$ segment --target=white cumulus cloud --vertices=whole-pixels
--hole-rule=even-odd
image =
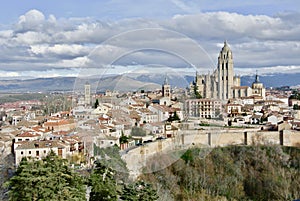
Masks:
[[[249,15],[231,12],[200,12],[191,11],[192,14],[185,14],[175,15],[170,18],[154,19],[137,18],[123,19],[111,21],[92,18],[58,18],[52,14],[45,16],[40,10],[31,10],[19,17],[18,22],[9,28],[0,30],[0,68],[7,71],[38,70],[49,70],[56,68],[100,67],[117,61],[117,66],[157,64],[179,68],[185,67],[187,61],[199,68],[210,69],[216,65],[218,55],[223,42],[226,38],[233,52],[235,68],[248,72],[256,68],[267,68],[288,71],[298,71],[298,68],[289,68],[293,66],[300,66],[300,13],[279,13],[275,16],[261,15]],[[189,10],[193,4],[177,0],[173,0],[173,5]]]

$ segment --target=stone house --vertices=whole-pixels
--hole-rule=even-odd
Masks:
[[[46,122],[44,122],[43,127],[47,128],[48,130],[55,131],[68,131],[73,129],[77,126],[76,125],[74,121],[75,120],[67,119],[51,119]]]
[[[63,158],[66,158],[66,147],[62,144],[64,143],[60,143],[57,141],[39,141],[35,140],[33,141],[29,141],[20,145],[14,150],[15,158],[15,165],[18,166],[23,157],[28,157],[33,158],[39,160],[42,158],[47,156],[51,150],[55,152],[54,153]]]
[[[75,154],[83,152],[84,148],[84,145],[82,141],[77,137],[65,137],[58,140],[39,140],[25,141],[19,142],[15,149],[14,150],[15,160],[15,164],[17,167],[23,157],[28,157],[33,158],[39,160],[47,156],[51,150],[56,154],[62,158],[66,158]]]

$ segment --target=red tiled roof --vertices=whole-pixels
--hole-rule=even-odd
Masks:
[[[64,120],[56,121],[51,122],[53,121],[45,122],[44,125],[45,126],[47,127],[48,126],[56,126],[70,124],[75,123],[68,120],[62,119]]]
[[[37,137],[41,135],[37,134],[34,134],[29,132],[26,132],[22,133],[16,136],[19,137]]]

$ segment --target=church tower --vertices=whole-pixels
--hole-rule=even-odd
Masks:
[[[168,84],[168,80],[166,76],[163,84],[162,87],[162,95],[163,97],[167,97],[171,98],[171,88],[169,82]]]
[[[265,98],[265,86],[264,88],[263,83],[260,82],[259,77],[257,71],[256,72],[255,80],[252,84],[252,95],[256,95],[262,97],[264,100]]]
[[[224,46],[222,49],[219,54],[218,60],[217,75],[217,90],[218,90],[217,94],[218,98],[222,100],[226,100],[230,98],[232,98],[232,90],[231,90],[234,85],[233,82],[234,78],[233,65],[233,61],[232,52],[227,43],[227,41],[224,42]]]
[[[91,102],[91,96],[90,89],[90,85],[87,81],[85,84],[85,89],[84,104],[87,106],[89,106]]]

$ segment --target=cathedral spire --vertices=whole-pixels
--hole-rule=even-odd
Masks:
[[[224,41],[224,46],[225,46],[229,45],[227,44],[227,40]]]
[[[168,79],[166,74],[165,78],[164,83],[164,85],[169,85]]]
[[[256,69],[256,73],[255,82],[258,83],[259,83],[259,79],[258,72]]]
[[[228,54],[229,51],[231,55],[231,51],[228,43],[226,39],[224,42],[224,45],[221,51],[221,53]]]

